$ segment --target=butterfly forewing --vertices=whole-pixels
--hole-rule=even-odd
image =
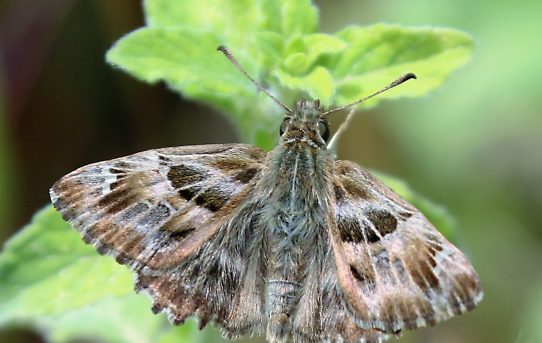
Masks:
[[[162,279],[166,271],[177,268],[202,247],[231,216],[243,209],[242,205],[250,195],[261,174],[266,153],[253,146],[238,144],[193,146],[152,150],[121,158],[85,166],[63,177],[51,189],[51,199],[64,218],[82,233],[85,241],[94,245],[100,253],[112,255],[121,263],[127,264],[143,275],[152,275]],[[147,278],[140,276],[140,287],[157,286]],[[165,281],[160,285],[165,288]]]
[[[441,235],[418,210],[398,196],[360,167],[348,161],[336,161],[333,183],[336,204],[335,211],[335,226],[331,227],[330,234],[338,272],[338,280],[352,315],[365,325],[389,332],[396,332],[406,328],[411,329],[436,323],[471,309],[481,300],[482,294],[478,277],[464,255]]]

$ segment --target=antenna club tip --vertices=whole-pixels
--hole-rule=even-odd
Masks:
[[[417,77],[414,73],[408,72],[410,73],[406,73],[403,78],[404,78],[405,82],[407,80],[413,79],[417,79]]]
[[[230,52],[229,51],[224,45],[219,45],[216,50],[219,51],[226,53]]]

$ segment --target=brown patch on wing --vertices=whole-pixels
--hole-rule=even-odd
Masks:
[[[433,324],[474,308],[482,297],[478,276],[463,254],[443,237],[418,210],[401,198],[362,168],[349,161],[336,161],[332,188],[336,204],[329,229],[339,284],[343,293],[344,300],[354,315],[366,324],[387,332],[393,332],[405,328],[410,329]],[[364,192],[346,192],[347,188],[364,190]],[[345,186],[345,180],[349,180],[353,185]]]
[[[366,264],[358,264],[356,265],[350,264],[350,271],[355,279],[358,283],[358,287],[364,288],[364,292],[371,292],[375,290],[376,284],[376,276],[375,272],[370,265]]]
[[[64,209],[71,204],[76,204],[80,202],[84,199],[87,194],[85,191],[84,187],[78,180],[74,179],[67,179],[62,182],[58,182],[54,184],[52,188],[56,194],[61,194],[63,198],[53,199],[53,205],[58,209]]]
[[[340,168],[335,176],[334,183],[335,196],[338,198],[342,198],[347,197],[351,201],[366,200],[371,198],[371,194],[369,189],[362,183],[355,179],[355,175],[351,171],[344,168]]]
[[[221,170],[228,171],[236,171],[247,168],[253,162],[249,159],[241,158],[218,158],[210,161],[210,166]]]
[[[259,175],[262,169],[261,161],[265,158],[265,155],[258,155],[256,156],[249,156],[249,157],[242,155],[236,155],[226,158],[217,158],[210,161],[209,166],[219,170],[226,175],[230,176],[234,180],[246,184],[253,180],[257,176]],[[259,158],[255,163],[254,157]]]
[[[213,187],[206,190],[201,193],[196,197],[195,196],[194,202],[199,206],[201,206],[211,211],[212,212],[216,212],[222,208],[229,200],[229,196],[217,187]]]
[[[384,197],[398,204],[403,208],[402,215],[406,215],[408,217],[412,215],[412,213],[419,212],[414,206],[401,197],[364,168],[351,161],[337,160],[335,163],[335,173],[342,176],[346,176],[355,183],[360,183],[364,185],[363,189],[364,189],[368,192],[368,196],[367,200],[373,200],[377,197]]]
[[[403,320],[405,329],[416,329],[419,325],[416,321],[422,318],[430,325],[435,324],[435,314],[430,302],[424,297],[412,294],[408,292],[402,291],[384,298],[383,303],[383,311],[386,312],[390,323],[395,323]]]
[[[181,165],[176,165],[170,166],[167,175],[168,179],[174,188],[179,189],[197,182],[203,181],[206,177],[205,173],[194,168],[189,166],[180,164]]]
[[[114,256],[118,263],[123,264],[129,264],[142,253],[145,248],[144,241],[145,236],[137,232],[131,227],[123,227],[112,221],[108,220],[104,220],[96,223],[88,228],[84,233],[83,240],[89,244],[97,244],[97,249],[100,254],[109,254],[114,251]]]
[[[358,183],[357,183],[352,179],[346,176],[344,176],[342,182],[343,180],[343,185],[345,190],[349,195],[355,199],[367,199],[371,198],[369,190]]]
[[[258,168],[254,168],[252,167],[244,170],[239,171],[238,173],[234,175],[234,179],[241,182],[245,184],[250,182],[260,171]]]
[[[405,304],[400,311],[404,321],[409,325],[415,327],[433,325],[438,322],[447,319],[453,315],[458,315],[474,308],[477,302],[481,300],[481,291],[478,277],[470,265],[460,251],[454,247],[436,232],[427,237],[415,233],[405,236],[403,244],[406,248],[396,252],[394,265],[403,285],[407,285],[408,292],[403,292],[401,301]],[[404,297],[408,293],[412,298],[410,302]]]
[[[425,293],[431,289],[435,289],[439,288],[439,282],[438,278],[433,271],[436,261],[435,263],[436,255],[435,257],[436,250],[432,249],[424,242],[420,240],[412,239],[409,244],[408,249],[405,254],[405,265],[413,280],[418,287]]]
[[[353,203],[353,199],[351,199],[351,195],[348,194],[338,181],[333,182],[333,189],[335,197],[336,207],[336,219],[337,228],[341,241],[346,242],[358,243],[368,241],[366,236],[369,229],[368,225],[364,221],[357,217],[352,213]]]
[[[253,180],[258,178],[262,169],[262,162],[266,155],[257,149],[253,148],[249,149],[245,146],[241,145],[235,149],[230,149],[227,155],[208,156],[200,166],[181,164],[175,164],[170,167],[167,175],[172,187],[176,189],[180,197],[188,201],[193,201],[196,205],[207,209],[212,212],[218,212],[228,201],[232,187],[240,187],[237,183],[248,184]],[[228,185],[231,187],[220,187],[219,184]],[[170,163],[175,163],[175,159],[171,158]],[[222,178],[221,182],[217,182],[217,177]],[[254,157],[259,158],[254,161]]]
[[[482,292],[479,284],[478,280],[472,278],[472,275],[465,273],[456,275],[455,279],[457,286],[458,292],[456,293],[461,302],[466,308],[469,311],[475,308],[477,304],[471,297],[470,293],[474,293],[478,294]],[[459,307],[459,304],[456,304],[455,307]]]
[[[392,233],[396,230],[398,221],[391,213],[385,210],[381,209],[370,209],[364,213],[373,225],[374,229],[369,229],[367,235],[367,240],[372,243],[379,241],[381,236],[383,237],[388,234]],[[378,236],[374,230],[378,231],[379,235]]]
[[[199,186],[191,186],[189,187],[188,187],[181,189],[178,190],[178,194],[184,199],[188,201],[192,200],[201,190],[201,187]]]
[[[362,228],[357,218],[353,217],[339,216],[337,219],[337,226],[340,236],[341,240],[344,242],[348,242],[359,243],[366,240],[363,233],[368,227]]]
[[[163,181],[161,175],[155,171],[140,171],[125,176],[119,179],[117,175],[117,180],[109,185],[110,192],[98,198],[96,204],[97,210],[104,210],[107,214],[112,215],[120,212],[134,204],[143,201],[149,198],[148,189],[154,185]]]
[[[196,230],[194,227],[190,226],[185,226],[183,227],[179,225],[173,228],[173,229],[169,227],[160,227],[159,231],[160,231],[167,235],[167,239],[175,241],[181,241],[183,240]],[[180,221],[179,224],[181,224]]]

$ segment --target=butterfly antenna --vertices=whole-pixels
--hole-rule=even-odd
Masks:
[[[395,80],[389,84],[387,86],[372,94],[347,105],[335,108],[323,113],[322,115],[328,115],[331,113],[343,110],[359,104],[377,95],[382,93],[403,83],[408,80],[417,78],[414,73],[406,73]]]
[[[415,74],[411,73],[406,73],[395,80],[385,87],[378,91],[366,97],[347,105],[332,109],[328,111],[323,113],[322,115],[328,115],[331,113],[346,109],[361,103],[375,96],[399,85],[408,80],[417,78]],[[338,139],[347,127],[352,119],[355,112],[355,108],[352,108],[345,119],[331,139],[328,143],[327,146],[328,149],[334,149],[337,143]]]
[[[276,98],[259,83],[248,74],[233,55],[230,50],[226,47],[221,45],[216,49],[222,52],[238,70],[240,70],[244,75],[246,77],[254,84],[255,84],[257,88],[266,94],[276,103],[280,106],[287,112],[291,114],[292,110],[290,109]]]

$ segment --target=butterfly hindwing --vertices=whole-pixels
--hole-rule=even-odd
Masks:
[[[199,320],[200,328],[213,321],[220,326],[227,337],[234,338],[249,334],[262,334],[262,323],[265,323],[263,304],[263,296],[264,285],[261,256],[261,232],[255,228],[255,222],[262,204],[248,200],[239,205],[239,209],[222,224],[211,238],[202,244],[197,251],[168,270],[158,273],[139,272],[136,285],[136,290],[147,290],[154,300],[153,312],[159,312],[165,309],[172,323],[181,324],[189,315],[195,315]]]
[[[409,204],[356,164],[346,161],[336,161],[333,182],[335,201],[335,225],[329,230],[334,253],[338,279],[351,315],[360,326],[375,328],[390,333],[434,324],[471,309],[481,300],[482,294],[477,275],[463,254],[443,237],[416,208]]]

